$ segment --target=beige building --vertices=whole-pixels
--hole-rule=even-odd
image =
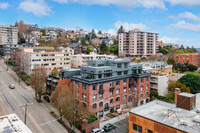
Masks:
[[[8,25],[2,26],[4,25],[0,25],[0,45],[11,45],[18,44],[18,39],[17,41],[18,37],[18,31],[17,27],[12,26]]]
[[[119,34],[118,38],[119,44],[118,49],[119,47],[119,53],[118,51],[119,56],[128,57],[149,57],[156,54],[158,49],[158,45],[157,42],[158,38],[158,34],[156,33],[147,32],[143,32],[138,29],[135,29],[128,32],[120,33]]]
[[[52,52],[44,51],[36,52],[32,51],[35,49],[31,48],[24,48],[21,52],[22,61],[21,63],[23,70],[26,74],[30,75],[36,64],[37,65],[44,66],[46,68],[47,74],[50,74],[53,69],[56,68],[57,68],[59,72],[61,69],[65,69],[71,67],[71,57],[69,52]]]
[[[93,52],[91,52],[91,53],[87,55],[88,54],[84,54],[72,55],[71,61],[72,65],[72,67],[77,68],[81,66],[85,66],[89,65],[87,63],[88,60],[97,59],[113,59],[118,57],[111,55],[104,55],[106,54],[102,55],[99,55]]]

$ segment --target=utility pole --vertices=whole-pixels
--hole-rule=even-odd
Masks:
[[[8,55],[7,58],[7,63],[6,61],[7,67],[7,72],[8,70]]]
[[[27,114],[27,110],[28,106],[30,106],[34,104],[32,103],[28,103],[26,104],[17,106],[20,108],[23,107],[25,108],[24,116],[25,118],[24,117],[24,122],[26,125]]]

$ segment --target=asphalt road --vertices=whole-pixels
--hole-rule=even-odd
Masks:
[[[114,123],[117,127],[113,130],[108,133],[127,133],[128,129],[128,118],[126,119],[122,120],[118,122]]]
[[[23,121],[24,121],[24,112],[25,112],[23,107],[19,107],[19,105],[23,105],[27,103],[33,103],[32,105],[28,107],[27,121],[27,125],[33,133],[67,133],[67,130],[50,115],[50,110],[43,104],[45,103],[38,103],[34,98],[34,92],[35,91],[30,88],[28,88],[28,89],[24,87],[10,74],[8,74],[12,72],[7,72],[6,69],[5,64],[4,64],[1,59],[0,64],[0,105],[5,115],[13,113],[17,114],[19,118]],[[9,84],[15,84],[15,89],[11,89],[9,88]]]

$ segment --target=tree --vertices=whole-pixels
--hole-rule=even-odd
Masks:
[[[23,38],[23,33],[27,34],[26,33],[28,32],[29,28],[29,26],[23,23],[25,22],[22,20],[21,19],[17,25],[18,27],[17,26],[18,30],[20,39],[22,36]]]
[[[38,98],[38,101],[41,102],[41,97],[44,91],[45,87],[46,80],[47,76],[46,69],[42,66],[36,65],[32,71],[30,76],[30,80],[31,86],[35,91],[35,97]]]
[[[88,42],[90,41],[90,37],[87,33],[85,36],[85,41],[89,41]]]
[[[89,47],[88,45],[86,53],[89,54],[91,52],[93,52],[93,50],[90,45]]]
[[[101,30],[99,30],[98,33],[100,36],[102,34]]]
[[[93,39],[97,37],[94,29],[92,30],[92,34],[91,38]]]
[[[54,50],[57,51],[58,47],[61,46],[55,38],[54,40],[50,40],[49,45],[50,47],[54,47]]]
[[[101,44],[100,45],[100,51],[103,55],[104,54],[108,52],[108,48],[104,40],[103,40]]]
[[[188,66],[189,71],[195,71],[199,68],[197,66],[190,64]]]
[[[184,84],[188,87],[190,88],[191,92],[191,93],[195,94],[200,92],[200,77],[196,75],[191,74],[187,74],[187,75],[182,76],[178,81],[183,84]]]
[[[184,47],[185,46],[181,45],[180,49],[184,49]]]
[[[170,92],[175,92],[175,88],[179,88],[181,91],[182,92],[192,93],[190,92],[190,88],[186,86],[186,85],[179,82],[174,82],[176,83],[170,83],[168,86],[169,93]]]
[[[19,44],[21,44],[25,43],[25,40],[22,36],[19,41]]]
[[[56,67],[55,66],[50,75],[53,76],[58,76],[59,73]]]
[[[176,64],[172,56],[168,56],[170,57],[167,59],[167,64],[173,65],[173,68],[177,67],[176,66]]]
[[[169,53],[169,50],[165,48],[162,48],[160,45],[158,51],[160,52],[158,53],[167,54]]]
[[[42,32],[42,36],[46,36],[46,30],[45,29],[41,29],[40,32]]]
[[[59,30],[57,37],[60,37],[61,36],[61,32]]]
[[[85,38],[81,38],[81,44],[86,45],[87,45],[86,40],[85,42]]]
[[[118,44],[115,44],[109,47],[110,54],[111,53],[112,53],[116,55],[118,54]]]
[[[120,33],[124,33],[124,30],[122,24],[118,30],[118,35]]]

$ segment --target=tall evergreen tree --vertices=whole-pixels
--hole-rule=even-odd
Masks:
[[[124,31],[123,26],[121,25],[118,31],[118,34],[121,33],[125,32]]]

